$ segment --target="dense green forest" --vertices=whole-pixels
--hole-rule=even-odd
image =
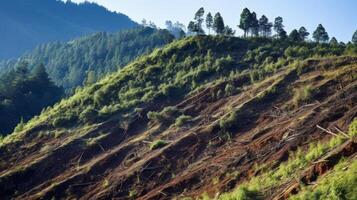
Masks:
[[[0,76],[0,134],[7,134],[13,131],[14,127],[19,123],[18,128],[21,128],[24,122],[30,119],[35,115],[40,113],[43,108],[51,105],[58,101],[63,96],[63,89],[57,86],[50,80],[43,64],[39,64],[31,72],[26,65],[21,65],[14,69]]]
[[[96,82],[102,75],[116,70],[120,67],[125,65],[137,57],[141,55],[149,52],[156,48],[171,42],[174,38],[167,30],[159,30],[148,27],[143,27],[135,29],[123,31],[116,33],[108,33],[104,32],[81,38],[68,42],[57,42],[40,45],[30,53],[16,60],[12,60],[0,62],[0,68],[6,71],[20,65],[25,64],[32,68],[42,63],[44,63],[51,79],[58,85],[60,85],[67,90],[73,89],[84,84],[88,84]]]
[[[27,51],[31,50],[40,44],[53,41],[65,41],[73,39],[77,37],[102,31],[111,32],[116,32],[120,30],[125,30],[139,25],[133,21],[127,16],[120,13],[112,12],[101,6],[95,3],[86,2],[78,4],[70,1],[52,0],[1,0],[0,3],[0,59],[7,59],[20,56]]]

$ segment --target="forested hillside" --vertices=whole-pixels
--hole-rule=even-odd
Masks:
[[[5,59],[17,57],[43,43],[53,41],[64,41],[88,34],[103,31],[112,32],[139,26],[125,15],[118,13],[109,11],[105,8],[96,4],[87,2],[79,4],[75,4],[70,1],[65,2],[57,0],[0,0],[0,59]]]
[[[12,132],[18,123],[17,129],[21,129],[25,122],[32,118],[35,115],[39,114],[43,108],[52,105],[63,97],[63,89],[55,85],[49,78],[44,66],[40,64],[35,67],[31,72],[26,65],[21,65],[14,69],[0,76],[0,137]]]
[[[6,199],[49,199],[53,198],[88,199],[198,199],[281,199],[307,197],[319,195],[323,199],[330,189],[345,193],[334,193],[337,198],[353,199],[356,167],[356,136],[357,62],[356,45],[296,42],[285,39],[257,38],[240,38],[221,36],[195,36],[176,41],[134,61],[118,71],[107,76],[96,83],[77,90],[73,96],[63,100],[31,120],[11,135],[1,140],[0,149],[0,195]],[[321,193],[313,194],[311,185],[316,184]],[[333,174],[340,175],[341,180],[333,180]]]
[[[123,31],[116,33],[109,33],[103,32],[84,37],[68,42],[55,42],[41,45],[26,55],[16,60],[0,61],[0,67],[4,71],[15,68],[16,66],[25,64],[32,68],[41,64],[45,65],[50,77],[56,84],[61,86],[68,90],[87,84],[95,83],[102,75],[116,70],[125,65],[140,55],[147,53],[158,47],[162,46],[171,42],[174,38],[167,30],[159,30],[147,27],[140,28]]]

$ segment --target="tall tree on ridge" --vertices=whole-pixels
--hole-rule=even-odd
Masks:
[[[211,13],[209,12],[206,17],[206,26],[209,32],[210,35],[210,32],[213,26],[213,17]]]
[[[286,36],[286,33],[284,29],[283,20],[283,18],[279,16],[280,17],[275,18],[274,25],[274,29],[276,32],[278,37],[281,38],[280,36],[281,36],[285,35],[284,34],[283,35],[284,31]]]
[[[299,33],[295,28],[289,35],[289,40],[293,42],[300,42],[301,40]]]
[[[195,23],[192,21],[190,21],[187,28],[188,32],[188,35],[192,35],[191,34],[195,33],[196,29],[195,27]]]
[[[196,22],[195,27],[195,31],[193,32],[195,32],[199,35],[203,35],[204,33],[204,31],[202,27],[202,22],[203,24],[204,18],[203,20],[204,12],[205,12],[203,7],[201,7],[196,13],[194,18]]]
[[[259,19],[258,23],[259,29],[259,34],[263,37],[268,37],[271,33],[272,23],[270,23],[268,19],[265,15],[261,15],[263,16]]]
[[[328,34],[325,29],[322,25],[323,24],[319,24],[317,28],[316,29],[313,34],[313,38],[314,38],[316,42],[320,43],[321,42],[326,42],[330,39],[329,38]]]
[[[302,26],[302,28],[301,26],[299,30],[298,30],[300,38],[301,41],[305,41],[308,35],[310,35],[310,34],[304,26]]]
[[[249,27],[251,34],[251,36],[253,36],[257,37],[259,33],[259,25],[256,14],[255,12],[252,12],[250,16],[250,27]]]
[[[224,33],[225,26],[224,23],[223,19],[220,13],[219,12],[215,14],[214,19],[213,27],[217,35],[223,35]]]
[[[336,38],[334,37],[332,37],[330,41],[330,44],[333,45],[338,45],[338,42]]]
[[[249,30],[251,24],[250,21],[251,17],[251,13],[249,9],[248,8],[244,8],[240,16],[240,22],[238,26],[238,27],[244,31],[244,37],[247,37],[247,34]]]

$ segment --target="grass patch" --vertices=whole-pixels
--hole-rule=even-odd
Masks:
[[[192,122],[192,117],[187,115],[182,115],[176,119],[175,124],[176,127],[181,127],[188,124],[188,123]]]
[[[350,163],[347,161],[342,161],[334,167],[333,171],[319,179],[317,186],[313,188],[311,187],[303,187],[301,192],[294,196],[292,196],[288,199],[295,200],[303,200],[307,199],[316,200],[349,200],[357,199],[357,160],[355,160]]]
[[[161,140],[157,140],[153,142],[152,142],[150,146],[151,151],[152,150],[155,150],[163,147],[169,144],[169,142]]]
[[[304,86],[306,87],[295,89],[294,90],[293,105],[296,107],[300,106],[303,103],[305,103],[309,101],[313,98],[313,95],[318,91],[311,86]]]

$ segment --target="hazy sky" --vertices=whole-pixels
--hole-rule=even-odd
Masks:
[[[331,37],[334,36],[339,40],[345,41],[350,41],[353,33],[357,28],[357,0],[91,0],[106,7],[110,10],[118,11],[127,15],[135,21],[140,22],[144,18],[152,21],[160,27],[164,27],[165,20],[179,21],[187,25],[190,20],[192,20],[194,14],[199,8],[203,6],[205,10],[213,13],[217,12],[221,13],[226,23],[238,31],[236,33],[241,34],[237,27],[240,14],[243,8],[248,7],[251,11],[255,11],[259,17],[264,13],[271,21],[278,16],[282,16],[284,20],[284,24],[288,33],[294,28],[298,28],[303,25],[307,28],[311,34],[319,23],[323,24]],[[85,0],[71,0],[75,2],[82,2]]]

